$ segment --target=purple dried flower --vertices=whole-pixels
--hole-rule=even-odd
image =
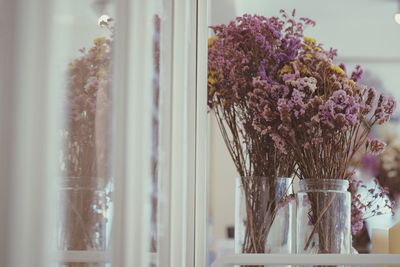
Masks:
[[[282,19],[275,17],[268,17],[246,14],[237,18],[226,25],[219,25],[210,27],[215,31],[215,36],[209,41],[208,62],[209,83],[208,90],[208,102],[210,107],[223,103],[228,107],[246,97],[253,89],[253,79],[258,77],[262,80],[276,80],[277,72],[286,64],[295,59],[297,53],[301,46],[301,42],[303,29],[303,22],[294,22],[294,18],[289,16],[283,12]],[[308,20],[305,24],[311,24]]]
[[[355,205],[352,205],[351,210],[352,215],[351,220],[351,232],[353,236],[357,235],[363,228],[364,224],[364,217],[360,209],[357,209]]]
[[[348,94],[343,90],[337,90],[339,91],[334,91],[331,97],[324,104],[320,106],[320,119],[321,123],[327,126],[331,129],[338,129],[345,130],[357,123],[359,111],[361,106],[359,102],[359,99]]]
[[[383,124],[390,120],[390,119],[394,112],[396,107],[396,102],[392,97],[386,98],[385,96],[381,95],[380,95],[376,109],[374,115],[376,118],[378,124]]]
[[[351,80],[353,80],[355,82],[359,81],[361,78],[363,71],[360,65],[357,65],[351,75]]]

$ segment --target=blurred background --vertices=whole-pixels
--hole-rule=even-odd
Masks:
[[[316,38],[320,42],[328,49],[332,47],[338,50],[337,64],[344,63],[347,67],[347,71],[351,72],[357,64],[364,69],[362,84],[375,87],[379,91],[386,92],[400,101],[400,21],[395,21],[395,14],[400,12],[400,1],[392,0],[358,0],[348,1],[344,0],[330,1],[306,0],[302,1],[284,0],[280,1],[264,0],[210,0],[209,25],[227,24],[236,17],[246,13],[267,16],[278,16],[280,8],[290,12],[296,8],[296,17],[307,17],[317,22],[315,27],[310,27],[305,30],[305,35]],[[234,224],[235,179],[238,175],[221,136],[215,118],[211,115],[210,137],[210,159],[209,222],[210,226],[209,235],[211,247],[211,259],[232,252],[234,243],[231,234],[228,238],[228,229],[232,228]],[[379,157],[363,160],[362,166],[358,166],[361,172],[360,176],[368,182],[374,177],[378,178],[382,186],[389,187],[389,197],[399,204],[400,182],[400,133],[399,108],[391,123],[372,133],[383,139],[388,145],[386,152]],[[368,219],[365,228],[356,239],[359,244],[359,252],[370,252],[370,244],[368,232],[373,228],[384,228],[390,226],[400,218],[397,205],[394,219],[388,214]]]

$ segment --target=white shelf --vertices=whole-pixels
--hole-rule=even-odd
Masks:
[[[226,267],[236,265],[250,264],[288,265],[347,265],[354,266],[383,265],[400,265],[400,254],[358,254],[354,255],[338,254],[261,254],[242,254],[238,255],[224,256],[217,259],[212,263],[211,267]]]

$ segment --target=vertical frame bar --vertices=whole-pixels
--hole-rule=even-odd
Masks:
[[[7,204],[5,212],[7,216],[1,218],[6,225],[7,236],[5,236],[8,251],[5,262],[5,266],[49,266],[53,262],[54,243],[55,191],[58,174],[57,170],[59,147],[57,130],[62,117],[61,110],[57,105],[60,96],[60,92],[50,87],[48,81],[48,64],[49,32],[51,3],[45,0],[39,1],[17,1],[7,3],[9,9],[5,8],[4,12],[10,12],[12,17],[5,23],[6,27],[10,27],[12,37],[10,41],[13,47],[9,50],[1,51],[8,53],[8,61],[0,64],[7,64],[9,76],[5,79],[9,80],[9,87],[2,89],[8,97],[5,101],[10,101],[6,107],[7,111],[3,115],[6,123],[1,125],[7,129],[7,134],[1,136],[2,142],[8,142],[6,149],[8,164],[5,175],[1,169],[1,180],[6,182],[6,188],[8,195]]]
[[[208,23],[207,19],[208,1],[197,0],[197,30],[196,43],[197,47],[196,92],[196,178],[195,221],[195,267],[208,266],[208,250],[207,241],[208,233],[207,229],[208,223],[208,176],[208,158],[209,124],[207,112],[207,73],[208,55],[207,51]]]
[[[152,69],[152,36],[153,30],[152,17],[153,5],[152,1],[130,0],[119,0],[116,4],[116,22],[118,26],[116,30],[114,73],[113,105],[115,108],[113,116],[113,142],[114,146],[113,157],[113,175],[115,180],[114,219],[113,265],[122,267],[141,266],[148,266],[150,261],[149,245],[150,239],[150,219],[151,145]]]
[[[184,266],[191,267],[195,265],[195,221],[196,177],[196,79],[197,57],[196,53],[197,49],[197,1],[174,0],[173,52],[173,59],[172,57],[173,71],[172,118],[172,149],[171,159],[173,160],[171,165],[170,226],[170,234],[171,240],[170,244],[171,254],[171,258],[169,266]]]
[[[162,2],[161,20],[160,61],[160,123],[159,127],[160,133],[160,140],[159,156],[160,160],[159,171],[159,190],[158,203],[159,207],[158,228],[158,242],[157,253],[158,267],[168,266],[170,260],[170,209],[171,173],[171,161],[172,163],[171,153],[172,143],[171,145],[172,135],[171,131],[172,127],[172,93],[173,89],[172,82],[172,65],[173,23],[173,0],[166,0]]]

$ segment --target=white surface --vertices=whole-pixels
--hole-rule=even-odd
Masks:
[[[322,254],[317,255],[305,254],[290,255],[284,254],[242,254],[240,255],[227,256],[217,259],[210,267],[224,267],[231,266],[235,264],[264,264],[268,263],[268,265],[309,265],[356,265],[358,266],[382,264],[389,265],[395,265],[400,263],[400,255],[393,255],[385,254],[387,255],[365,254],[361,255],[329,254],[322,255]]]
[[[207,266],[208,250],[207,251],[208,223],[208,172],[207,174],[209,151],[208,145],[209,135],[209,123],[207,113],[207,92],[203,89],[207,88],[207,43],[206,41],[208,33],[207,22],[207,7],[208,1],[197,1],[197,34],[196,38],[197,54],[196,101],[196,175],[195,222],[195,256],[194,261],[196,267],[200,267]]]
[[[173,4],[174,8],[173,37],[173,53],[172,64],[173,76],[172,85],[172,116],[171,157],[172,161],[171,168],[170,217],[170,238],[171,240],[169,248],[162,248],[170,250],[170,262],[164,266],[185,266],[190,267],[194,266],[195,246],[196,172],[196,66],[196,37],[196,22],[197,18],[196,14],[197,6],[195,1],[177,0]]]
[[[30,266],[35,267],[50,266],[51,257],[50,252],[53,245],[55,225],[54,221],[55,209],[53,194],[58,175],[56,169],[58,148],[56,140],[58,126],[62,113],[54,107],[59,91],[55,88],[51,88],[48,83],[47,74],[50,61],[47,52],[49,48],[49,21],[51,6],[49,1],[41,1],[39,5],[35,0],[15,1],[0,2],[1,31],[0,60],[1,79],[0,86],[0,101],[1,119],[0,142],[1,147],[0,180],[1,191],[0,218],[1,229],[0,238],[0,265],[9,267]]]
[[[121,267],[136,266],[149,266],[150,259],[148,251],[150,247],[150,196],[151,168],[150,164],[152,131],[151,133],[153,60],[152,51],[154,1],[128,0],[120,0],[116,2],[117,8],[116,24],[118,25],[116,36],[115,58],[113,107],[115,107],[113,117],[113,173],[115,190],[113,196],[115,196],[114,202],[113,249],[113,265]],[[143,33],[140,39],[136,37],[139,32]]]

